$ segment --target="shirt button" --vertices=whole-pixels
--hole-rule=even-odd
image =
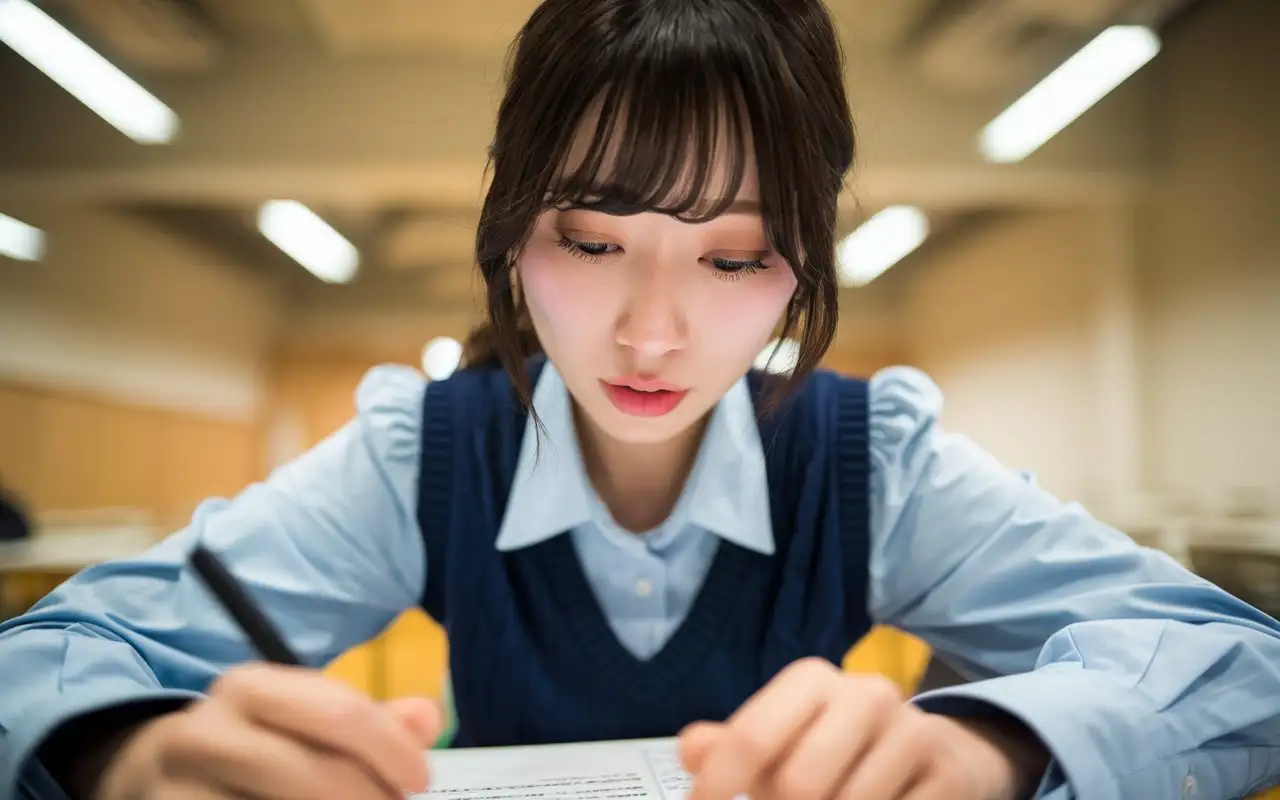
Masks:
[[[1182,798],[1191,798],[1196,796],[1198,792],[1198,784],[1194,775],[1187,775],[1182,782]]]
[[[648,580],[640,579],[635,585],[636,595],[642,598],[646,598],[650,596],[652,592],[652,585]]]

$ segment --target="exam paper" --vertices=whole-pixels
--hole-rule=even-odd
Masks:
[[[674,738],[499,748],[486,748],[431,751],[428,756],[431,769],[431,788],[428,792],[409,796],[415,800],[612,800],[635,798],[642,800],[684,800],[690,788],[690,778],[680,765]]]

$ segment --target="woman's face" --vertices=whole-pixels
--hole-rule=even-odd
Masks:
[[[583,209],[551,210],[542,213],[516,268],[538,337],[583,412],[600,432],[620,442],[655,443],[673,439],[699,421],[749,368],[769,341],[798,284],[791,266],[770,247],[759,210],[757,183],[752,164],[730,210],[712,220],[691,224],[661,213],[647,212],[624,216]]]

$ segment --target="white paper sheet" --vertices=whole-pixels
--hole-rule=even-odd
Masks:
[[[428,756],[431,769],[431,790],[411,797],[419,800],[684,800],[691,781],[679,763],[676,740],[671,739],[626,741],[499,748],[486,748],[431,751]]]

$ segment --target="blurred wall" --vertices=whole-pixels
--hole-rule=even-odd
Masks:
[[[1180,31],[1156,65],[1163,95],[1164,165],[1145,230],[1141,292],[1145,342],[1149,359],[1145,385],[1146,465],[1153,485],[1216,506],[1238,489],[1261,487],[1270,495],[1274,513],[1280,513],[1280,227],[1280,70],[1275,52],[1280,23],[1280,3],[1238,0],[1206,3],[1193,24]]]
[[[224,263],[211,253],[120,211],[67,207],[18,209],[13,212],[47,231],[48,252],[40,263],[9,262],[0,272],[0,376],[47,386],[99,394],[126,402],[237,420],[254,419],[265,393],[270,342],[276,327],[275,297],[243,265]]]
[[[1273,32],[1280,29],[1280,3],[1207,2],[1190,20],[1170,33],[1161,56],[1143,78],[1158,86],[1160,130],[1159,168],[1151,196],[999,217],[922,253],[902,294],[902,329],[909,360],[932,373],[947,394],[946,420],[1014,466],[1030,468],[1055,492],[1125,514],[1138,492],[1215,514],[1262,493],[1280,505],[1280,337],[1280,156],[1280,73],[1275,68]]]
[[[23,209],[23,217],[49,232],[48,256],[38,264],[9,262],[0,271],[0,478],[40,513],[122,507],[143,511],[159,524],[171,526],[186,518],[203,497],[232,493],[261,475],[264,463],[260,416],[266,394],[271,339],[278,319],[270,291],[248,273],[124,214],[93,209]]]
[[[1096,215],[1085,208],[1024,213],[982,223],[910,265],[917,272],[906,286],[902,302],[904,337],[911,362],[928,372],[945,392],[944,422],[974,438],[1010,466],[1033,469],[1044,486],[1067,497],[1090,495],[1090,478],[1097,466],[1091,407],[1103,376],[1096,374],[1095,309],[1099,292],[1094,272],[1101,256],[1095,234]]]

